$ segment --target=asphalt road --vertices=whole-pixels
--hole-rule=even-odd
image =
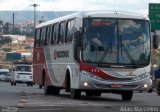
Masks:
[[[32,87],[25,84],[17,84],[17,86],[10,86],[10,84],[5,82],[0,82],[0,106],[1,104],[0,110],[3,112],[120,112],[131,112],[129,111],[136,112],[159,112],[160,110],[160,96],[157,96],[156,92],[151,93],[143,92],[144,93],[135,92],[132,100],[130,101],[122,101],[121,97],[122,96],[108,93],[102,94],[102,96],[100,97],[86,97],[83,93],[81,99],[77,100],[71,99],[69,93],[66,93],[62,90],[59,96],[55,96],[49,95],[51,96],[45,96],[43,93],[43,89],[39,89],[37,85],[35,85]]]

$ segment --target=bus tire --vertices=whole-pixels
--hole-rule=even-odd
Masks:
[[[52,87],[51,91],[52,89],[52,94],[55,95],[59,95],[60,91],[60,88],[56,87]]]
[[[39,85],[39,89],[42,89],[43,85]]]
[[[94,96],[101,96],[101,92],[96,92],[95,91]]]
[[[86,96],[93,96],[94,95],[92,91],[86,91]]]
[[[79,99],[81,95],[81,91],[77,89],[71,89],[71,98],[75,99]]]
[[[148,92],[148,93],[152,93],[153,91],[153,89],[149,89]]]
[[[51,86],[48,86],[44,85],[44,94],[47,95],[51,95],[52,94],[51,89],[52,89]]]
[[[160,81],[157,88],[157,94],[159,97],[160,93]]]
[[[27,83],[27,86],[30,86],[30,83]]]
[[[45,76],[43,79],[44,90],[44,94],[47,95],[51,95],[52,93],[52,87],[51,86],[47,86],[45,79]]]
[[[133,91],[125,91],[121,93],[122,99],[122,100],[127,101],[131,100],[133,95]]]
[[[160,95],[160,91],[157,91],[157,95],[159,96]]]
[[[30,83],[30,86],[33,86],[33,83]]]

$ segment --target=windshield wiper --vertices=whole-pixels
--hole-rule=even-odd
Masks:
[[[132,62],[130,63],[134,65],[131,66],[136,67],[138,67],[137,62],[136,64],[133,58],[126,47],[123,45],[121,36],[119,37],[120,41],[120,43],[121,47],[120,45],[121,53],[122,56],[122,50],[130,60]]]
[[[137,62],[136,64],[133,58],[129,52],[127,48],[124,48],[126,47],[122,45],[121,49],[122,49],[128,58],[130,59],[131,63],[132,64],[134,64],[131,66],[135,67],[138,67]]]
[[[102,56],[100,59],[100,60],[97,65],[98,66],[100,66],[104,59],[108,53],[111,48],[111,53],[112,51],[112,43],[109,43],[107,46],[107,47]]]

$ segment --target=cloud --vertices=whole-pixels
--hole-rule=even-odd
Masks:
[[[77,11],[82,10],[87,2],[86,0],[53,0],[55,1],[48,0],[48,2],[39,2],[40,6],[40,7],[37,8],[40,10],[45,10],[60,11]]]
[[[28,0],[17,0],[17,1],[14,0],[0,0],[0,10],[2,11],[2,10],[23,10],[25,6],[26,7],[26,5],[28,5],[29,4],[29,1]],[[17,1],[18,1],[18,2]]]
[[[33,7],[29,6],[35,3],[41,6],[37,7],[37,11],[38,10],[44,11],[42,10],[49,11],[74,11],[91,10],[117,10],[135,12],[142,13],[146,15],[148,12],[148,3],[159,3],[160,1],[160,0],[0,0],[0,10],[33,10]]]

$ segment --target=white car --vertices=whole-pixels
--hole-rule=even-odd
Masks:
[[[11,75],[12,73],[11,85],[17,86],[16,85],[16,83],[25,83],[29,86],[33,86],[33,74],[32,65],[24,64],[17,64],[13,70],[12,69]]]
[[[0,74],[0,80],[3,81],[4,81],[6,76],[4,75],[6,74]]]
[[[11,82],[12,78],[12,76],[10,72],[6,75],[5,80],[7,82]]]
[[[0,80],[3,81],[5,80],[6,76],[9,72],[9,69],[0,69]]]

